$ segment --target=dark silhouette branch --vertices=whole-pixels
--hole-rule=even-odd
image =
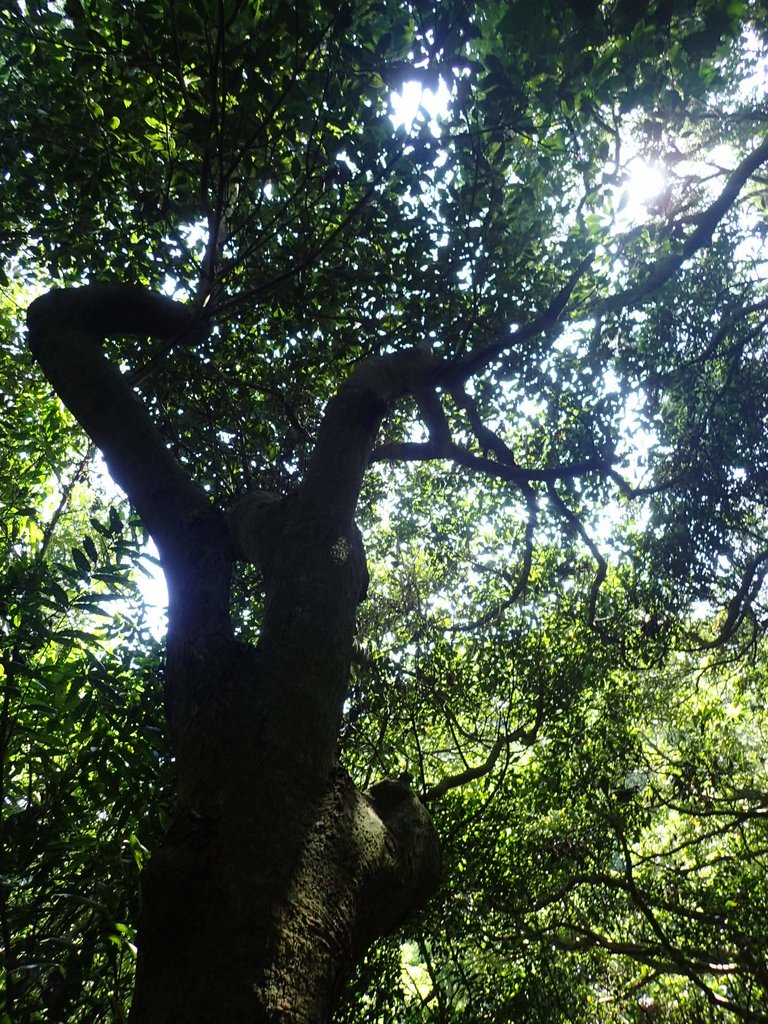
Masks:
[[[746,184],[759,168],[768,161],[768,137],[744,159],[732,173],[718,198],[696,218],[697,226],[686,238],[676,253],[660,259],[648,267],[642,280],[630,287],[580,310],[578,314],[580,319],[593,318],[644,302],[675,275],[684,262],[709,243],[718,225],[733,207]],[[590,254],[576,267],[565,284],[540,314],[507,335],[451,363],[446,363],[440,371],[438,382],[449,388],[456,388],[486,368],[510,349],[542,333],[557,330],[564,322],[574,291],[592,264],[594,257]]]
[[[448,450],[452,443],[450,427],[438,394],[432,388],[416,393],[415,398],[423,421],[427,427],[431,443],[439,450]]]
[[[511,465],[480,455],[475,455],[453,442],[448,447],[430,442],[390,442],[377,447],[372,453],[372,461],[420,461],[447,460],[474,471],[514,484],[522,489],[534,482],[551,482],[579,477],[591,472],[607,472],[611,464],[600,458],[590,459],[575,463],[538,469],[527,469],[515,464]]]
[[[645,300],[670,280],[686,260],[690,259],[696,252],[709,244],[717,227],[734,205],[744,187],[758,168],[768,161],[768,137],[745,158],[731,174],[717,199],[697,217],[697,226],[686,238],[677,252],[658,261],[649,267],[644,277],[637,284],[598,303],[589,311],[588,315],[595,316],[617,311]]]
[[[534,724],[528,729],[521,727],[511,733],[501,732],[497,737],[485,761],[477,766],[469,767],[462,771],[445,777],[433,786],[428,788],[419,795],[422,803],[428,803],[442,797],[449,791],[488,775],[495,767],[502,753],[509,750],[513,743],[520,743],[525,746],[531,746],[536,739],[543,714],[543,700],[540,692]]]
[[[421,795],[422,802],[427,803],[440,798],[450,790],[465,785],[470,782],[483,777],[491,772],[496,764],[502,751],[507,747],[509,740],[506,734],[500,734],[494,743],[485,761],[474,767],[469,767],[458,773],[443,778],[440,782],[424,791]]]
[[[575,289],[592,264],[594,258],[591,253],[575,269],[564,286],[557,293],[543,312],[527,323],[520,326],[508,335],[485,347],[476,350],[454,362],[445,364],[440,375],[440,383],[450,388],[458,387],[483,370],[505,353],[512,345],[516,346],[539,334],[556,328],[566,310]]]
[[[319,429],[316,443],[301,489],[300,501],[303,508],[322,508],[324,517],[345,524],[352,519],[361,488],[364,473],[370,463],[377,433],[382,420],[394,402],[407,394],[417,394],[428,384],[434,371],[435,362],[430,352],[422,348],[413,348],[368,359],[357,368],[327,406]]]
[[[597,571],[589,591],[587,610],[587,621],[590,626],[596,626],[596,609],[599,592],[607,575],[607,563],[579,518],[568,506],[556,489],[554,482],[549,485],[548,491],[550,499],[556,509],[577,533],[589,550],[597,566]]]
[[[28,345],[55,391],[102,452],[114,479],[127,493],[157,545],[169,587],[169,642],[177,635],[204,637],[229,633],[229,586],[231,563],[229,533],[221,513],[214,509],[208,497],[175,459],[128,380],[104,355],[101,342],[108,336],[144,334],[165,343],[197,336],[206,329],[186,306],[138,287],[119,285],[92,285],[81,288],[51,291],[31,303],[28,312]]]
[[[701,645],[705,648],[712,648],[720,646],[725,643],[733,637],[742,623],[759,591],[768,572],[768,549],[757,554],[749,563],[743,575],[740,585],[729,603],[725,618],[715,638],[710,640],[700,640]]]

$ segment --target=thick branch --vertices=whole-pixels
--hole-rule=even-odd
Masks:
[[[333,763],[345,695],[358,603],[366,587],[367,573],[360,535],[354,521],[354,513],[378,428],[392,401],[407,392],[418,389],[434,363],[429,352],[413,349],[369,360],[359,367],[327,406],[304,480],[288,504],[276,535],[265,545],[253,535],[252,526],[270,516],[269,508],[235,512],[237,547],[265,568],[265,600],[260,641],[261,693],[273,712],[268,720],[268,740],[275,750],[296,748],[295,738],[299,733],[308,789],[319,784]]]
[[[147,334],[161,341],[188,339],[203,329],[184,306],[140,288],[120,285],[94,285],[72,290],[54,290],[34,301],[28,310],[29,346],[57,394],[103,453],[113,478],[127,493],[157,545],[169,583],[171,632],[177,627],[202,639],[209,632],[228,633],[229,539],[225,521],[168,450],[145,407],[122,374],[102,353],[101,342],[108,335]]]
[[[255,489],[240,496],[225,512],[229,526],[233,544],[233,552],[236,559],[253,564],[259,568],[264,576],[268,576],[271,564],[288,508],[293,500],[289,498],[283,498],[270,492]]]
[[[435,371],[436,363],[430,352],[420,347],[369,359],[358,368],[328,405],[319,431],[315,449],[300,491],[301,507],[307,511],[323,509],[325,516],[344,525],[351,521],[362,485],[363,475],[369,464],[378,429],[391,404],[404,394],[417,392],[430,383]]]
[[[185,306],[167,297],[148,291],[142,287],[118,284],[95,284],[73,289],[53,289],[32,302],[28,311],[27,319],[30,335],[29,344],[35,354],[45,332],[54,323],[59,330],[70,328],[100,338],[121,335],[146,335],[162,341],[178,340],[193,343],[206,333],[207,327]]]

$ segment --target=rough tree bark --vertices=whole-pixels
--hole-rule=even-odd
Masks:
[[[366,574],[364,555],[353,515],[378,428],[390,404],[429,372],[429,357],[417,350],[371,360],[356,371],[327,408],[305,480],[289,501],[247,496],[226,514],[217,509],[171,454],[138,396],[102,352],[103,338],[140,333],[165,342],[193,341],[203,328],[181,304],[138,288],[102,285],[48,292],[28,308],[29,344],[50,383],[100,449],[157,544],[170,593],[166,695],[168,725],[177,763],[178,803],[170,832],[142,875],[136,988],[130,1017],[132,1024],[283,1022],[311,1024],[328,1020],[344,979],[370,943],[404,919],[436,886],[439,870],[439,841],[424,807],[406,785],[389,781],[360,794],[336,761],[336,746],[347,682],[356,611]],[[259,645],[250,648],[234,639],[229,616],[230,571],[237,557],[260,565],[267,597]]]

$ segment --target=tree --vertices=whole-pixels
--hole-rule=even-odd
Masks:
[[[374,941],[407,920],[438,886],[443,842],[443,894],[472,874],[452,912],[466,937],[481,893],[487,905],[475,958],[506,948],[491,932],[504,919],[556,949],[615,953],[692,978],[714,1008],[765,1014],[765,980],[755,955],[726,993],[709,985],[703,938],[635,849],[672,804],[663,785],[638,802],[634,773],[651,748],[637,739],[638,717],[659,698],[648,673],[672,651],[758,641],[765,571],[765,284],[754,240],[765,205],[764,98],[748,88],[765,30],[763,5],[527,3],[466,4],[201,2],[24,3],[3,13],[2,78],[10,128],[3,141],[6,279],[13,294],[45,290],[27,309],[27,343],[46,379],[100,452],[157,547],[170,594],[163,697],[176,794],[171,823],[147,829],[154,849],[142,872],[133,1021],[324,1021],[338,1004],[344,983]],[[100,593],[131,585],[119,562],[141,546],[140,527],[106,514],[71,554],[81,578],[111,557]],[[408,80],[447,85],[451,105],[439,124],[395,130],[389,117],[390,92]],[[567,809],[544,859],[515,794],[509,765],[520,765],[545,819],[555,805]],[[68,611],[74,579],[52,573],[44,530],[21,587]],[[433,965],[439,939],[414,944],[434,991],[418,993],[437,1020],[464,1012]],[[503,997],[472,1006],[477,1020],[531,1014],[537,998],[507,977]],[[66,420],[47,473],[39,470],[17,512],[35,522],[34,503],[77,444]],[[70,1012],[73,971],[48,967],[44,986],[52,1013]],[[585,892],[615,893],[625,921],[645,920],[632,947],[611,932],[611,911]],[[632,210],[631,169],[642,160],[662,181],[643,213]],[[20,675],[34,676],[14,643],[4,663],[7,709],[21,708]],[[114,643],[99,664],[108,677],[141,678],[142,662],[117,658]],[[89,638],[69,660],[58,651],[47,687],[64,686],[58,667],[89,662]],[[130,764],[152,761],[128,728],[119,748]],[[485,823],[463,860],[449,834],[473,841],[473,819]],[[752,822],[762,799],[732,798]],[[498,868],[510,856],[529,866],[513,878]],[[720,919],[701,910],[700,929],[710,938]],[[5,804],[35,817],[30,794]],[[558,962],[573,996],[579,989],[565,959]],[[660,763],[677,755],[654,733]],[[4,946],[13,945],[6,900]]]

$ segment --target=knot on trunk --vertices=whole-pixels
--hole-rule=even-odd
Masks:
[[[390,779],[360,794],[345,771],[337,769],[317,820],[307,840],[285,902],[279,908],[274,934],[277,947],[266,960],[272,965],[262,983],[266,1006],[292,1005],[290,1021],[325,1021],[330,1013],[350,972],[374,940],[396,928],[436,890],[440,875],[440,850],[438,838],[426,808],[405,783]]]
[[[358,797],[370,805],[384,828],[385,853],[377,858],[377,868],[370,882],[360,922],[361,928],[367,927],[372,933],[372,939],[395,928],[414,910],[421,906],[437,887],[440,875],[440,846],[434,826],[425,806],[406,782],[399,780],[383,780]],[[393,892],[398,892],[400,898],[393,900]]]

